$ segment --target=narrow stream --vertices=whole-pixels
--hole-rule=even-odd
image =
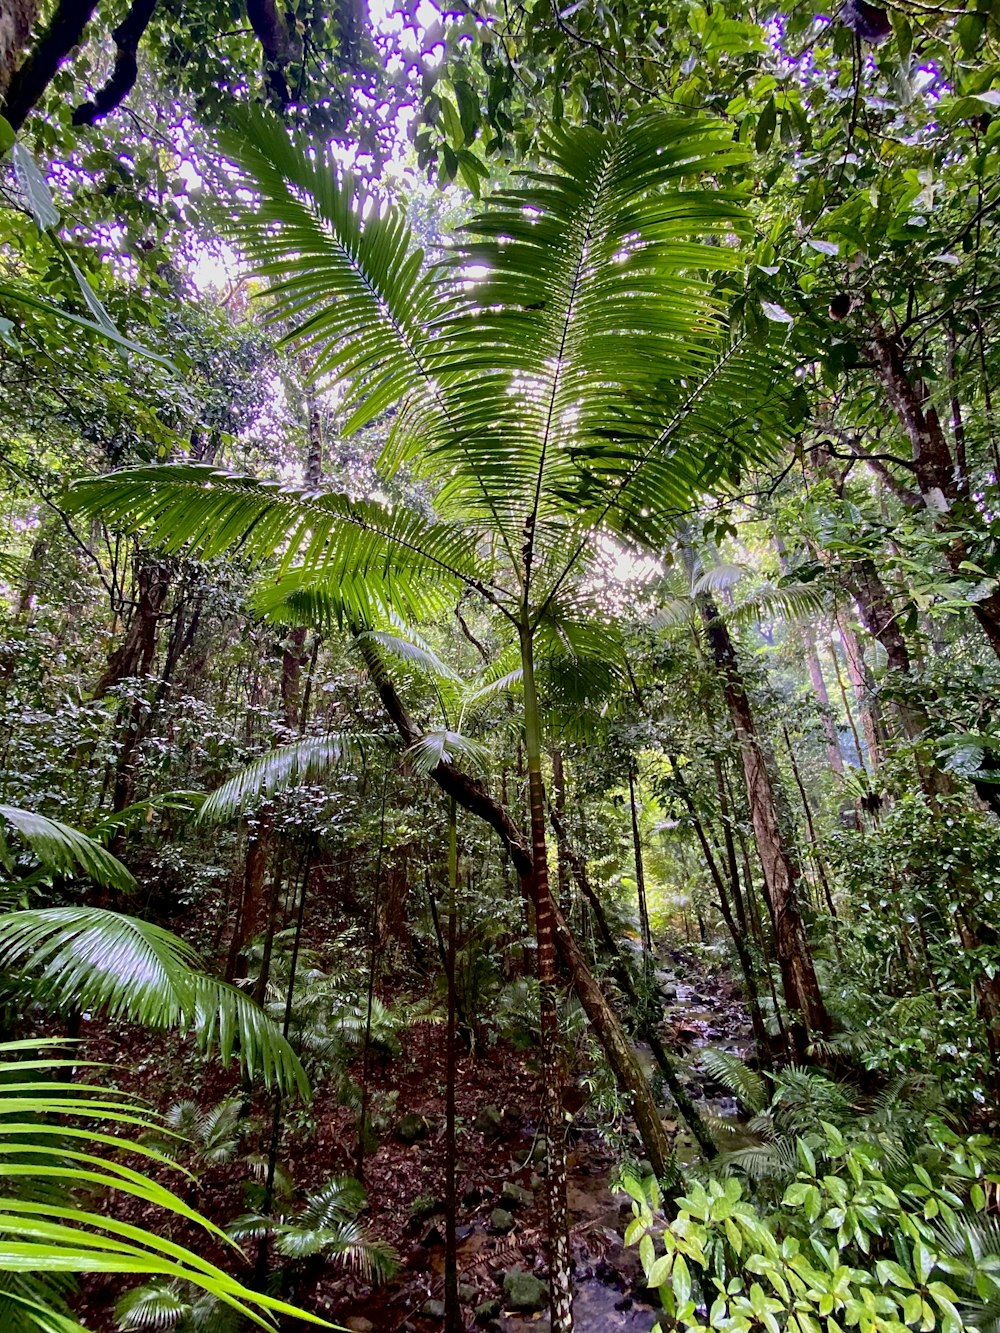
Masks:
[[[646,1287],[637,1249],[624,1247],[623,1234],[632,1214],[628,1196],[610,1191],[615,1158],[593,1129],[580,1129],[568,1155],[568,1197],[574,1265],[574,1308],[576,1333],[649,1333],[658,1320],[659,1304]],[[736,990],[729,981],[704,974],[697,985],[679,980],[673,969],[691,975],[683,959],[672,957],[656,975],[664,996],[664,1030],[669,1050],[694,1056],[704,1047],[715,1046],[743,1056],[751,1045],[745,1013]],[[509,1235],[492,1235],[484,1215],[459,1230],[459,1279],[477,1294],[473,1306],[497,1295],[505,1272],[517,1267],[544,1277],[542,1232],[525,1224]],[[419,1304],[412,1291],[390,1286],[374,1292],[344,1323],[371,1333],[439,1333],[443,1321]],[[725,1149],[739,1147],[739,1119],[735,1100],[703,1085],[689,1069],[681,1070],[702,1111],[731,1126],[734,1133],[719,1145]],[[549,1326],[547,1312],[515,1313],[501,1305],[497,1312],[477,1325],[467,1325],[505,1333],[545,1333]],[[697,1161],[698,1149],[683,1124],[674,1118],[671,1135],[680,1164]],[[432,1249],[424,1287],[440,1298],[443,1282],[443,1246]],[[639,1045],[636,1052],[649,1073],[654,1074],[649,1049]],[[523,1163],[531,1154],[530,1133],[527,1141],[515,1153]]]

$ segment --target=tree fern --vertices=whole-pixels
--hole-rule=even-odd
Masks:
[[[729,1090],[749,1112],[761,1112],[766,1108],[771,1094],[765,1079],[747,1066],[745,1062],[732,1053],[712,1048],[701,1051],[700,1060],[702,1067],[711,1078]]]

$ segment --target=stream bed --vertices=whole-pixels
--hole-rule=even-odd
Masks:
[[[480,1153],[477,1190],[464,1196],[458,1247],[461,1292],[467,1328],[493,1333],[544,1333],[550,1325],[544,1300],[529,1311],[516,1312],[505,1298],[504,1278],[515,1271],[537,1280],[546,1278],[542,1196],[533,1126],[527,1119],[496,1147],[491,1165]],[[574,1270],[574,1309],[576,1333],[650,1333],[658,1319],[659,1299],[646,1287],[636,1247],[625,1248],[623,1234],[633,1214],[628,1196],[611,1188],[617,1165],[616,1154],[595,1129],[579,1119],[571,1129],[568,1159],[568,1202]],[[681,1074],[693,1097],[726,1138],[723,1149],[739,1146],[739,1120],[735,1101],[705,1080],[696,1068],[697,1051],[711,1045],[743,1056],[750,1046],[745,1012],[737,988],[725,977],[691,969],[689,958],[668,954],[656,974],[664,1000],[663,1032],[669,1049],[682,1058]],[[331,1311],[332,1316],[355,1333],[441,1333],[444,1253],[443,1217],[429,1217],[397,1278],[351,1304],[348,1312]],[[683,1123],[665,1111],[664,1121],[680,1164],[696,1161],[699,1151]],[[511,1208],[509,1229],[500,1233],[493,1223],[495,1207]],[[638,1045],[637,1054],[651,1075],[655,1075],[648,1049]],[[525,1203],[509,1202],[508,1192],[523,1191]],[[476,1152],[472,1138],[458,1151]]]

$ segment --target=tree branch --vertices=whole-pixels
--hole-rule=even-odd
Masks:
[[[41,98],[61,64],[83,38],[87,26],[97,6],[97,0],[61,0],[50,21],[41,34],[38,41],[11,79],[2,113],[16,134]]]
[[[134,86],[138,72],[137,54],[139,43],[153,15],[158,0],[134,0],[123,22],[111,33],[117,49],[112,74],[91,100],[79,105],[73,112],[72,122],[74,126],[91,125],[118,107]]]

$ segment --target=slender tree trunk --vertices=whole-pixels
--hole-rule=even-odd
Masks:
[[[837,913],[833,900],[827,871],[819,847],[819,842],[816,832],[812,809],[800,771],[787,727],[783,723],[782,731],[794,780],[799,793],[804,813],[813,861],[823,890],[826,903],[832,918],[836,919]]]
[[[285,1002],[282,1033],[286,1041],[289,1036],[298,966],[304,923],[305,911],[312,861],[313,846],[311,841],[305,852],[299,900]],[[269,1214],[274,1202],[274,1188],[281,1137],[283,1098],[280,1087],[275,1087],[273,1113],[265,1179],[264,1201],[260,1211],[265,1215]],[[263,1289],[268,1269],[269,1235],[266,1231],[259,1242],[255,1267],[255,1278],[258,1289]]]
[[[263,1008],[266,1001],[277,921],[278,909],[281,893],[284,862],[284,842],[279,840],[275,858],[271,890],[268,902],[267,919],[260,971],[255,988],[254,997],[257,1004]]]
[[[810,628],[802,626],[802,633],[811,685],[819,706],[819,714],[824,735],[828,762],[833,772],[840,776],[844,771],[844,764],[825,679],[817,650],[815,636]]]
[[[928,797],[934,800],[955,791],[951,777],[920,752],[919,743],[929,730],[930,718],[922,699],[918,698],[910,684],[912,675],[910,653],[891,597],[872,559],[866,558],[855,563],[848,572],[847,577],[865,627],[885,650],[887,659],[887,674],[892,687],[895,707],[904,735],[915,747],[914,754],[921,784]]]
[[[799,905],[797,868],[781,833],[775,791],[734,647],[727,628],[710,598],[700,593],[699,608],[711,656],[720,675],[732,723],[740,745],[749,807],[775,925],[775,942],[787,1005],[799,1011],[809,1031],[827,1035],[832,1027],[820,990]]]
[[[690,791],[675,760],[671,760],[675,783],[679,790],[701,846],[707,867],[718,894],[718,905],[731,937],[743,976],[759,1064],[766,1069],[772,1067],[770,1042],[762,1012],[753,961],[746,944],[746,935],[740,928],[734,916],[726,883]],[[734,850],[730,866],[735,867],[735,848]]]
[[[358,1125],[358,1140],[355,1175],[363,1182],[368,1133],[368,1116],[370,1073],[371,1034],[379,955],[378,922],[385,844],[386,810],[388,782],[388,767],[383,776],[380,806],[379,835],[369,925],[369,969],[367,989],[366,1020],[362,1056],[362,1083]]]
[[[649,984],[652,961],[652,939],[647,900],[643,857],[635,789],[635,767],[630,759],[628,774],[628,779],[635,873],[644,967],[645,981]]]
[[[560,1048],[555,960],[555,908],[548,877],[540,717],[535,685],[531,631],[526,625],[521,628],[521,652],[525,726],[525,755],[528,777],[532,867],[529,882],[534,907],[540,1006],[543,1117],[548,1148],[545,1187],[550,1270],[551,1333],[573,1333],[571,1261],[567,1201],[565,1116],[563,1110],[563,1073]]]
[[[305,626],[295,626],[287,633],[282,656],[281,691],[286,725],[290,731],[298,730],[305,703],[302,693],[302,675],[309,662],[309,657],[305,650],[306,630]],[[305,383],[303,392],[307,432],[307,458],[304,481],[306,490],[316,491],[321,485],[323,461],[323,433],[317,394],[309,379],[309,369],[303,358],[301,368]]]
[[[455,799],[449,799],[449,816],[447,986],[446,1086],[445,1202],[446,1232],[444,1281],[445,1333],[463,1333],[464,1328],[459,1299],[457,1240],[456,1234],[458,1201],[457,1188],[456,1098],[457,1048],[456,965],[458,857],[457,838],[457,816]]]
[[[845,651],[852,685],[855,691],[855,697],[861,709],[866,732],[867,750],[868,756],[866,761],[866,753],[854,717],[850,701],[840,667],[839,654],[836,644],[832,639],[828,647],[848,723],[851,731],[856,753],[858,766],[862,771],[874,771],[878,764],[877,752],[872,749],[877,743],[873,721],[865,700],[865,690],[863,676],[859,675],[855,684],[855,676],[850,666],[851,660],[850,654]]]
[[[553,746],[551,750],[553,804],[560,826],[564,823],[566,803],[566,785],[563,755],[558,746]],[[558,901],[562,912],[568,916],[571,910],[570,891],[570,877],[563,846],[563,840],[557,837]]]
[[[232,982],[238,974],[240,958],[247,943],[260,926],[260,910],[273,825],[273,811],[270,805],[264,805],[259,814],[257,824],[248,840],[244,870],[242,894],[228,952],[225,975],[227,981]]]

